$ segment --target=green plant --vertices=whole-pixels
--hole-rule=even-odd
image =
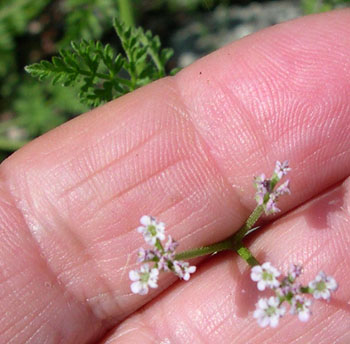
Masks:
[[[348,3],[350,3],[350,0],[302,0],[301,3],[301,7],[304,13],[306,14],[310,14],[320,12],[324,12],[329,11],[340,6],[344,6]]]
[[[89,107],[81,105],[78,99],[78,89],[74,88],[69,91],[61,86],[51,86],[48,82],[37,83],[25,73],[22,66],[56,52],[58,47],[64,44],[69,39],[80,39],[83,31],[85,37],[96,39],[106,30],[112,26],[112,19],[116,13],[118,5],[115,0],[40,0],[36,1],[26,0],[0,0],[0,93],[0,161],[4,159],[9,153],[19,148],[32,139],[48,130],[82,112],[86,111]],[[79,21],[81,32],[77,30],[78,17]],[[99,20],[90,20],[93,15]]]
[[[116,53],[109,44],[104,45],[100,42],[95,42],[91,40],[83,40],[79,43],[72,43],[72,49],[62,49],[57,57],[52,57],[52,62],[44,61],[30,65],[25,68],[27,72],[41,80],[46,79],[51,79],[53,84],[59,83],[65,86],[80,86],[79,96],[82,102],[91,106],[96,106],[134,90],[166,75],[165,65],[173,53],[171,49],[162,49],[159,38],[149,31],[145,31],[141,28],[128,27],[116,18],[113,23],[116,32],[121,42],[124,53]]]

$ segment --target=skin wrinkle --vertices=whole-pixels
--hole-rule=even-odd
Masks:
[[[193,231],[192,232],[187,234],[184,236],[182,236],[181,240],[178,242],[184,241],[188,241],[191,237],[195,237],[196,236],[200,233],[205,231],[207,228],[208,227],[212,226],[215,223],[219,221],[216,219],[214,219],[214,220],[210,222],[203,226],[201,226],[197,228]],[[208,236],[205,240],[205,242],[208,241],[209,237]]]
[[[220,90],[222,90],[222,93],[230,95],[229,99],[229,103],[225,104],[227,108],[231,105],[233,109],[239,108],[241,110],[238,119],[240,123],[240,132],[246,132],[250,134],[245,140],[247,143],[248,141],[254,146],[259,148],[257,149],[252,149],[251,153],[258,154],[265,156],[267,155],[267,150],[270,137],[261,134],[262,132],[258,133],[261,135],[257,135],[253,129],[253,125],[251,120],[253,117],[252,112],[248,108],[243,100],[241,99],[224,84],[220,85]],[[233,177],[231,183],[236,184],[236,181]],[[242,142],[243,147],[246,142]],[[244,124],[243,130],[242,127],[243,122]],[[223,174],[223,171],[220,172]],[[234,106],[232,106],[234,102]]]
[[[126,272],[128,268],[128,266],[130,262],[131,258],[131,254],[128,254],[127,257],[124,267],[123,266],[120,278],[120,282],[122,282],[123,278],[124,279]]]
[[[56,283],[62,291],[63,287],[62,295],[68,295],[75,300],[76,300],[80,303],[82,301],[77,298],[76,294],[71,292],[66,288],[67,284],[61,282],[60,278],[60,274],[56,274],[51,268],[49,263],[45,259],[45,265],[50,272],[51,276],[53,276]],[[85,245],[82,244],[74,234],[74,233],[70,231],[70,238],[74,240],[76,245],[77,243],[81,248],[81,253],[85,251],[85,256],[87,252]],[[91,304],[85,302],[85,307],[88,311],[89,314],[94,315],[96,312]],[[86,256],[85,264],[89,261],[89,262],[94,263],[94,261],[91,256]],[[101,319],[95,317],[94,323],[100,323],[102,328],[104,327],[102,324]],[[108,283],[102,283],[109,292],[110,293],[112,289],[108,288]],[[41,251],[40,243],[36,240],[34,240],[36,244],[38,249]],[[44,256],[40,255],[43,262],[44,262]],[[16,207],[18,211],[22,214],[21,210]],[[37,238],[32,235],[33,240]],[[24,221],[26,222],[25,216],[23,216]],[[61,227],[61,229],[67,227],[65,226]],[[30,230],[27,231],[31,234]],[[96,276],[100,276],[97,273]],[[90,267],[91,269],[91,264]]]
[[[132,185],[131,187],[115,196],[114,196],[110,199],[108,199],[105,203],[104,201],[103,207],[107,207],[111,202],[119,197],[123,196],[129,193],[134,190],[136,186],[140,186],[145,183],[150,181],[150,178],[155,179],[159,177],[159,175],[161,175],[166,171],[168,170],[168,167],[176,166],[178,164],[186,162],[188,160],[180,159],[176,161],[167,167],[160,171],[159,170],[153,174],[148,176],[147,178],[149,178],[147,180],[143,180],[137,183],[137,185]],[[82,223],[84,224],[82,225],[86,225],[88,224],[94,220],[94,218],[91,219],[87,219],[87,221]],[[95,218],[99,213],[101,209],[100,207],[99,211],[95,212]],[[131,232],[128,228],[127,233]],[[115,223],[114,226],[116,225]]]
[[[236,197],[239,201],[241,206],[247,210],[246,212],[248,213],[248,209],[250,210],[251,207],[241,202],[241,197],[237,197],[237,190],[233,189],[232,185],[236,185],[235,179],[231,176],[232,181],[228,181],[226,174],[223,171],[219,163],[215,157],[211,153],[209,148],[207,148],[207,154],[210,154],[211,159],[220,176],[225,179],[225,184],[229,186],[232,194],[236,195]],[[206,147],[210,147],[204,138],[204,133],[202,129],[202,122],[200,120],[201,126],[199,127],[193,117],[194,116],[190,116],[192,125],[193,125],[196,131],[206,145]],[[195,109],[194,106],[195,104],[191,102],[188,102],[184,105],[189,109],[188,113],[193,115]],[[230,95],[230,100],[233,96],[237,102],[239,99],[235,94],[231,92]],[[254,147],[259,150],[264,148],[264,144],[259,147]],[[240,123],[244,119],[244,115],[239,117]],[[240,104],[243,106],[244,102],[240,100]],[[184,95],[182,93],[182,99],[184,99]],[[249,135],[252,135],[251,131]],[[263,153],[262,156],[266,156]],[[226,103],[223,105],[227,106]],[[180,88],[180,86],[177,87]]]
[[[222,182],[224,189],[230,190],[231,198],[235,198],[235,204],[238,201],[241,207],[239,213],[244,214],[251,212],[249,207],[241,203],[240,197],[238,197],[236,190],[232,187],[236,184],[233,180],[233,183],[229,182],[227,178],[221,169],[218,163],[214,157],[211,153],[210,149],[208,144],[204,138],[203,134],[194,119],[191,115],[195,110],[193,107],[193,103],[186,102],[186,98],[181,91],[182,89],[179,83],[179,78],[175,77],[173,84],[176,89],[177,93],[177,99],[182,103],[182,107],[186,109],[186,119],[190,124],[193,130],[200,139],[200,144],[196,147],[200,149],[200,150],[204,159],[218,172],[218,175]]]
[[[122,125],[117,127],[117,129],[104,135],[101,137],[99,136],[96,143],[95,141],[93,147],[96,147],[98,143],[100,143],[106,140],[106,138],[112,137],[115,136],[115,131],[118,131],[125,126],[122,122]],[[88,150],[89,152],[91,151],[90,147],[85,147],[87,148],[82,147],[81,149],[79,146],[79,149],[80,155],[84,156],[85,155],[81,153],[86,153]],[[68,160],[64,165],[72,165],[72,162],[76,160],[76,156],[72,159]],[[131,115],[131,118],[136,116],[138,114],[133,114],[135,115]],[[129,123],[130,119],[129,117],[128,120],[126,123]],[[81,169],[82,172],[86,171],[84,170],[86,169]],[[119,110],[121,110],[122,106],[121,107],[120,105]],[[108,104],[104,106],[106,108]],[[79,119],[77,118],[75,121],[76,121]],[[88,115],[86,114],[83,117]]]
[[[125,189],[119,193],[106,200],[99,205],[99,209],[95,212],[95,216],[99,214],[106,207],[112,202],[117,199],[127,194],[134,189],[139,186],[145,183],[148,183],[151,178],[159,176],[160,174],[164,172],[164,170],[168,170],[169,168],[177,165],[177,164],[185,162],[188,159],[180,158],[175,161],[166,167],[162,170],[159,171],[159,170],[147,176],[147,180],[144,179],[136,183]]]
[[[30,236],[32,245],[33,243],[40,257],[40,261],[44,267],[47,272],[49,279],[55,281],[56,288],[60,291],[66,303],[70,302],[69,299],[73,299],[73,300],[77,301],[71,293],[67,290],[63,288],[62,284],[60,284],[56,277],[54,273],[51,269],[48,263],[43,257],[41,253],[41,248],[38,242],[35,238],[27,225],[26,226],[26,231]],[[12,200],[12,206],[17,212],[21,217],[22,221],[26,224],[27,220],[20,208],[17,205],[17,203],[8,186],[5,182],[2,182],[3,187],[3,191],[9,199],[10,204]],[[94,315],[87,306],[86,310],[90,317]],[[98,319],[94,319],[94,323],[99,323]],[[21,331],[22,333],[28,325]],[[63,330],[62,329],[57,331],[58,333]],[[49,303],[47,306],[51,305]],[[87,317],[86,321],[89,318]],[[38,314],[40,315],[40,311]]]
[[[86,245],[74,232],[70,230],[69,226],[64,225],[60,227],[62,233],[65,229],[65,235],[69,237],[72,244],[79,250],[80,254],[79,258],[80,260],[79,262],[75,261],[74,264],[74,269],[71,269],[71,271],[75,271],[81,265],[88,265],[90,269],[95,270],[96,280],[99,279],[101,286],[111,294],[112,292],[112,287],[110,287],[108,281],[105,279],[103,279],[101,274],[97,272],[100,269],[97,269],[97,263],[94,258],[89,252],[90,251],[86,246]],[[69,274],[70,270],[66,270],[67,267],[60,272],[56,271],[54,273],[59,284],[64,285],[65,291],[70,289],[66,288],[72,284],[68,281],[64,281],[64,276]],[[90,308],[90,312],[93,314],[100,314],[102,310],[95,310],[92,304],[84,302],[86,306]],[[70,293],[80,302],[87,298],[83,295],[78,300],[76,292]],[[53,207],[51,211],[56,213],[56,216],[60,217],[56,209]],[[116,299],[114,304],[117,306]],[[71,283],[73,279],[72,277]]]
[[[16,319],[13,320],[13,322],[9,323],[7,327],[2,329],[1,333],[4,335],[14,327],[16,327],[16,325],[19,325],[22,321],[26,322],[27,318],[29,319],[33,314],[40,315],[44,312],[41,312],[47,309],[51,306],[52,306],[52,302],[49,302],[49,304],[45,304],[42,308],[38,310],[36,309],[33,310],[29,313],[23,318],[19,321]],[[27,327],[31,325],[29,324],[28,324],[24,326],[24,329],[17,333],[14,338],[16,337],[23,332],[24,332]]]
[[[206,315],[202,315],[203,320],[201,326],[206,328],[205,338],[209,338],[214,334],[218,337],[220,332],[221,332],[220,328],[224,325],[223,324],[231,318],[231,316],[229,312],[225,312],[223,318],[220,314],[220,310],[224,307],[227,300],[230,296],[231,295],[227,295],[226,299],[224,299],[220,305],[217,305],[216,309],[212,311],[212,314]],[[197,328],[197,332],[201,332],[201,328]],[[202,343],[205,343],[204,339]],[[207,324],[209,325],[204,325]]]
[[[40,332],[42,328],[43,328],[48,324],[48,320],[43,319],[45,320],[36,328],[34,326],[34,332],[31,334],[29,336],[26,340],[26,342],[30,343],[31,338],[33,338],[36,334]],[[17,332],[15,336],[12,337],[8,343],[9,344],[13,342],[14,343],[16,343],[17,338],[21,336],[22,333],[26,332],[27,328],[32,327],[32,323],[27,323],[22,329],[21,331]],[[51,302],[47,304],[42,308],[42,309],[34,313],[37,313],[36,318],[33,319],[37,319],[39,318],[41,314],[52,306],[52,302]]]
[[[99,119],[97,116],[97,120],[90,115],[94,111],[91,110],[80,116],[73,119],[67,123],[62,124],[61,127],[71,131],[75,138],[84,138],[88,134],[94,133],[94,129],[96,124],[95,122],[99,123]],[[67,146],[71,147],[72,141],[65,141],[67,142],[62,142],[62,146],[56,147],[56,145],[50,145],[50,149],[47,151],[46,155],[51,155],[53,152],[56,156],[57,153],[64,152],[64,148]],[[94,142],[95,145],[99,144],[99,143],[104,141],[106,138],[115,136],[115,131],[120,130],[120,125],[118,125],[115,130],[108,133],[102,136],[98,136]],[[82,121],[83,118],[89,116],[90,116],[90,120],[88,124],[84,120],[84,126],[80,126],[78,131],[72,129],[70,123]],[[89,146],[79,146],[79,155],[84,155],[90,148]],[[110,111],[109,116],[113,115],[113,121],[116,125],[120,121],[118,117],[116,117],[114,111]],[[128,109],[129,105],[125,105],[121,102],[119,105],[120,113],[124,108]],[[74,156],[65,163],[68,165],[72,163],[78,157]],[[56,131],[52,131],[48,133],[51,136],[61,136],[56,134]],[[104,106],[105,110],[109,108],[109,103]],[[51,140],[55,142],[61,142],[61,140],[56,140]],[[130,116],[136,116],[139,114],[135,113]],[[45,158],[45,152],[40,154],[43,154]],[[60,159],[60,155],[58,154],[58,155]],[[108,110],[105,111],[108,112]]]
[[[153,133],[143,141],[142,141],[120,156],[116,157],[101,168],[94,170],[94,172],[89,175],[85,176],[82,180],[77,183],[74,184],[74,186],[71,186],[64,190],[64,192],[60,195],[58,195],[58,199],[64,197],[68,194],[81,186],[82,186],[87,182],[89,182],[92,177],[99,175],[101,171],[102,172],[106,170],[110,167],[112,167],[116,164],[123,162],[123,160],[136,151],[151,139],[155,137],[160,134],[160,133],[164,130],[160,129]]]

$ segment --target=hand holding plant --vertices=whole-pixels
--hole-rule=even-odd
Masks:
[[[47,341],[67,343],[236,343],[294,343],[299,339],[307,343],[326,343],[347,342],[349,337],[349,240],[350,144],[349,138],[350,76],[348,65],[350,39],[349,12],[341,11],[305,18],[274,27],[235,43],[199,61],[171,78],[165,78],[94,110],[39,138],[14,154],[1,165],[1,226],[0,237],[1,291],[0,306],[2,310],[0,337],[4,343],[41,343]],[[145,246],[144,234],[137,231],[141,215],[152,215],[167,226],[163,233],[159,228],[157,236],[165,250],[159,260],[166,254],[173,255],[174,239],[179,243],[174,260],[188,261],[177,254],[223,241],[238,232],[257,205],[256,197],[263,208],[258,230],[244,238],[241,254],[249,259],[245,247],[254,255],[262,270],[254,270],[255,283],[251,278],[252,267],[232,250],[205,259],[200,257],[189,264],[198,268],[188,281],[179,281],[173,272],[153,272],[146,296],[135,295],[130,289],[130,284],[137,281],[137,274],[130,280],[128,271],[140,269],[140,263],[135,263],[140,248],[153,249],[153,239]],[[280,326],[261,328],[257,322],[276,324],[270,315],[278,305],[273,297],[284,295],[288,276],[298,276],[299,268],[289,270],[292,263],[303,265],[303,273],[292,282],[319,292],[311,307],[299,294],[289,306],[286,300],[277,313]],[[265,188],[270,194],[284,183],[282,179],[272,190],[260,173],[270,173],[277,159],[289,159],[292,169],[289,173],[291,194],[278,195],[278,203],[265,203]],[[257,287],[265,270],[271,270],[277,281],[261,292]],[[332,276],[340,286],[329,302],[325,300],[336,284],[327,276]],[[150,261],[144,271],[152,272],[155,262]],[[308,321],[301,323],[298,319],[308,318],[308,308],[313,312]],[[255,175],[259,190],[253,187],[252,179]],[[273,217],[264,212],[281,210]],[[286,317],[290,309],[297,315]]]

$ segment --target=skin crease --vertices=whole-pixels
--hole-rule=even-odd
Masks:
[[[0,166],[0,343],[214,343],[350,343],[349,245],[350,173],[350,58],[350,10],[343,10],[307,17],[272,27],[234,43],[198,61],[174,77],[161,80],[81,116],[39,138],[14,154]],[[179,282],[170,274],[161,275],[160,287],[144,297],[130,294],[129,270],[135,268],[136,250],[145,244],[136,229],[140,215],[151,214],[167,224],[167,232],[180,242],[181,250],[221,240],[239,228],[254,207],[252,178],[259,173],[272,173],[275,161],[289,159],[292,169],[290,174],[292,194],[281,199],[278,206],[283,210],[277,220],[246,242],[260,261],[269,261],[284,272],[290,263],[302,263],[305,268],[302,281],[309,282],[320,269],[336,278],[340,285],[331,302],[314,301],[312,318],[305,325],[288,315],[277,329],[260,329],[251,315],[259,294],[254,283],[249,280],[249,268],[233,253],[224,253],[198,263],[198,270],[189,282]]]

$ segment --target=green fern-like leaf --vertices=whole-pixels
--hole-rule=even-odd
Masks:
[[[24,67],[27,72],[41,80],[50,79],[53,84],[60,84],[64,86],[79,86],[80,90],[79,96],[82,102],[91,106],[97,106],[120,96],[161,77],[165,76],[165,65],[172,55],[172,49],[162,49],[159,38],[149,31],[145,32],[142,28],[127,27],[116,18],[113,23],[117,34],[121,42],[124,53],[116,53],[110,45],[103,45],[100,41],[83,40],[79,43],[71,42],[71,49],[63,49],[59,52],[59,56],[53,57],[51,61],[43,61]]]

